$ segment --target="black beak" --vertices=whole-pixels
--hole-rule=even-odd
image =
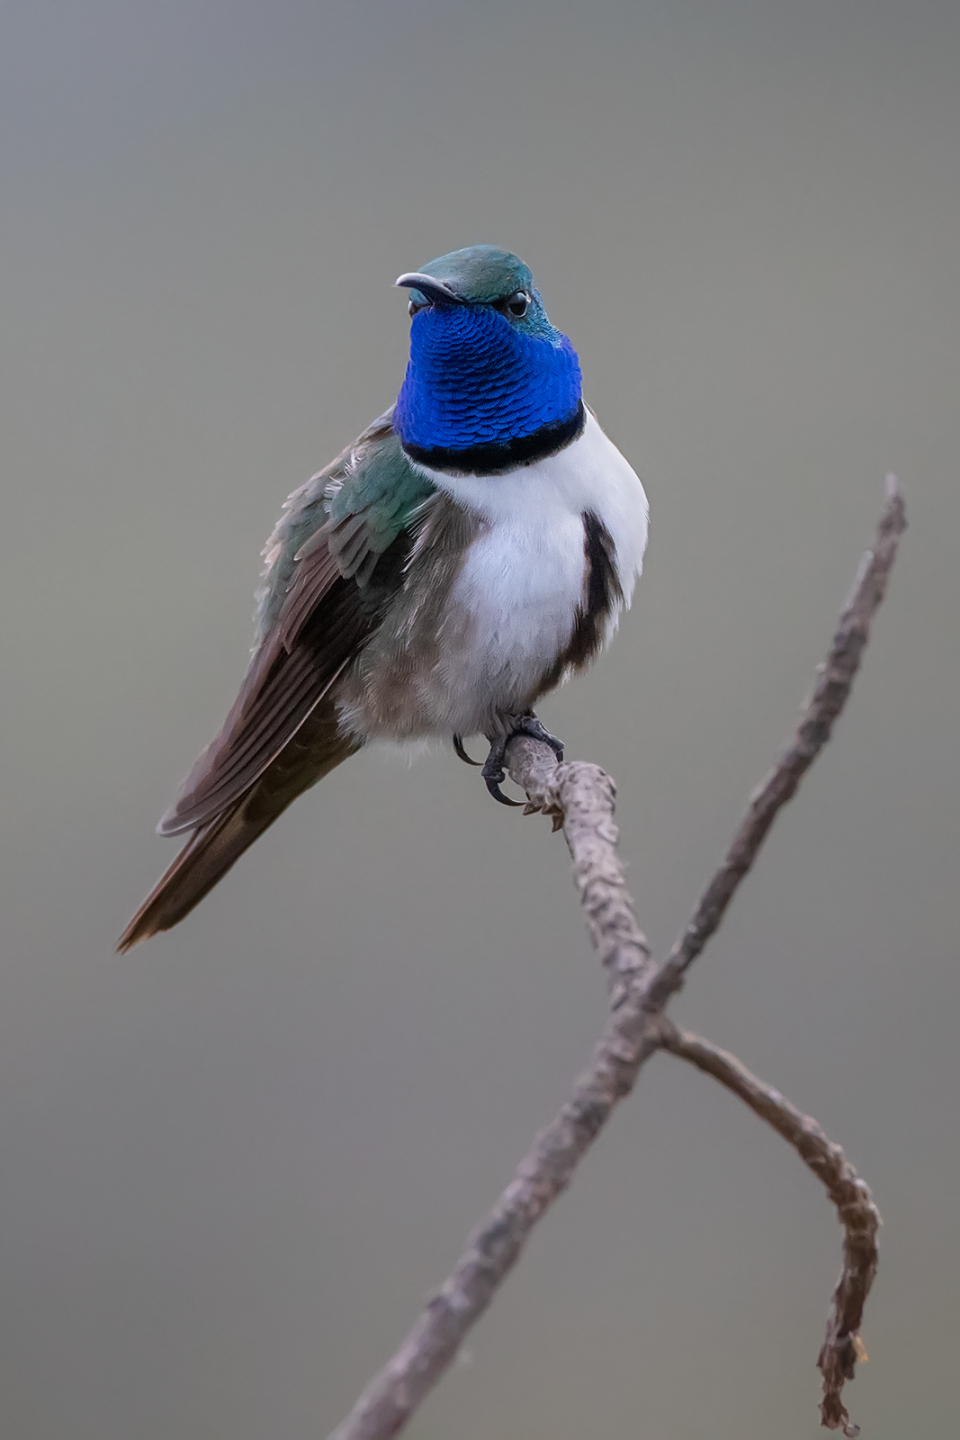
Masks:
[[[400,275],[394,284],[398,287],[411,288],[421,293],[429,304],[456,305],[465,303],[444,282],[420,273],[412,272]]]

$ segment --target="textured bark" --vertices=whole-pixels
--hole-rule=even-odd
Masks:
[[[547,744],[522,736],[511,741],[507,754],[508,773],[528,794],[528,812],[543,811],[563,828],[590,937],[603,967],[610,996],[610,1014],[592,1058],[560,1112],[539,1134],[489,1216],[476,1228],[454,1270],[428,1303],[398,1351],[371,1383],[329,1440],[384,1440],[398,1434],[445,1369],[517,1260],[532,1229],[562,1191],[617,1103],[631,1092],[642,1064],[659,1048],[673,1049],[729,1085],[792,1142],[826,1185],[846,1227],[845,1260],[820,1361],[824,1379],[823,1424],[855,1434],[839,1396],[844,1380],[852,1378],[863,1302],[875,1270],[877,1213],[866,1188],[815,1124],[757,1081],[735,1059],[692,1037],[681,1037],[664,1014],[664,1007],[715,930],[776,817],[827,740],[847,698],[905,526],[904,506],[895,481],[889,476],[887,501],[873,549],[865,554],[831,646],[794,737],[754,795],[725,858],[703,894],[690,921],[662,963],[655,963],[634,912],[617,851],[613,780],[595,765],[581,762],[559,764]]]

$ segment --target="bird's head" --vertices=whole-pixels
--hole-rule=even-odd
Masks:
[[[571,342],[550,323],[528,267],[517,256],[493,246],[481,245],[452,252],[413,272],[401,275],[396,284],[410,290],[411,350],[405,380],[397,402],[393,424],[410,452],[452,452],[454,458],[446,468],[456,468],[456,452],[518,444],[539,432],[569,424],[580,412],[580,369]]]

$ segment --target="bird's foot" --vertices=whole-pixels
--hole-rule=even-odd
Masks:
[[[505,716],[503,733],[491,739],[490,750],[482,769],[482,774],[490,794],[500,803],[518,808],[524,803],[512,800],[502,793],[500,786],[505,778],[505,756],[508,743],[517,736],[524,736],[543,741],[554,751],[560,763],[563,759],[563,743],[545,728],[540,720],[532,713],[518,716]]]

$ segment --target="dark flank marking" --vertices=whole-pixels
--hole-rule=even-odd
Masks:
[[[615,559],[615,547],[610,533],[596,514],[589,511],[583,514],[585,567],[584,598],[576,613],[572,636],[565,650],[560,654],[543,681],[539,694],[544,694],[558,684],[567,669],[581,670],[587,667],[599,652],[603,642],[606,624],[612,611],[623,603],[623,594]]]
[[[545,426],[526,436],[500,443],[479,444],[467,448],[423,447],[412,444],[403,445],[404,451],[410,459],[426,467],[452,474],[493,475],[504,474],[521,467],[531,465],[560,451],[582,434],[586,417],[584,404],[580,402],[570,419]]]

